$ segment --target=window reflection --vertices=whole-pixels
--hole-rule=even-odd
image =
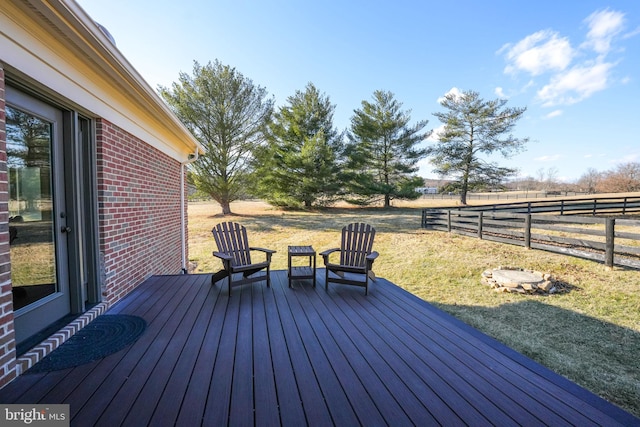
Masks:
[[[56,275],[52,207],[52,181],[51,166],[52,124],[26,112],[7,106],[6,111],[7,159],[9,179],[9,222],[11,257],[11,271],[15,311],[46,296],[56,292]]]

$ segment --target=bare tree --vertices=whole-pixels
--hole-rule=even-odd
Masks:
[[[538,187],[541,191],[545,189],[545,185],[544,184],[546,181],[546,173],[544,168],[539,168],[536,172],[536,178],[538,182]]]
[[[636,162],[629,162],[631,163],[620,164],[613,170],[605,172],[597,187],[597,192],[608,192],[612,193],[617,192],[633,192],[640,191],[640,163]]]
[[[545,185],[547,190],[552,189],[558,184],[558,176],[559,172],[558,168],[554,166],[555,167],[552,167],[548,168],[547,172]]]
[[[594,168],[589,168],[579,179],[577,183],[581,190],[590,193],[595,193],[597,188],[603,177],[603,174],[599,172]]]

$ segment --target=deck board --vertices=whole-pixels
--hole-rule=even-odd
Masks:
[[[226,286],[211,286],[208,275],[153,276],[107,312],[142,316],[149,325],[138,342],[101,360],[75,368],[43,374],[25,374],[0,391],[1,403],[69,403],[72,415],[72,425],[179,426],[213,425],[256,426],[292,425],[528,425],[640,425],[640,420],[381,278],[371,284],[368,297],[359,287],[333,285],[325,292],[324,270],[318,269],[316,289],[309,280],[299,280],[289,289],[286,271],[272,271],[272,286],[268,289],[263,282],[237,287],[229,298]]]
[[[199,350],[194,368],[188,377],[189,381],[181,402],[176,423],[180,425],[191,425],[196,426],[200,424],[204,415],[212,375],[214,370],[216,354],[219,347],[222,328],[227,312],[227,301],[220,297],[222,287],[210,287],[215,297],[211,307],[212,313],[209,324],[204,326],[206,330],[202,344]],[[166,421],[158,418],[154,420],[161,425]],[[170,399],[180,399],[180,395],[167,397]]]
[[[463,348],[458,345],[459,340],[452,340],[448,337],[449,333],[433,324],[418,323],[417,318],[415,322],[409,322],[410,328],[403,340],[414,348],[422,348],[421,354],[433,357],[432,365],[448,384],[454,385],[455,389],[464,390],[463,383],[474,383],[474,390],[470,390],[462,396],[469,401],[476,401],[483,404],[485,415],[493,421],[498,420],[500,424],[521,423],[528,421],[528,413],[523,419],[523,407],[518,404],[519,398],[530,397],[516,394],[515,390],[508,383],[500,382],[500,377],[495,375],[495,372],[479,364],[478,360],[481,356],[474,347]],[[386,306],[391,310],[396,307],[398,319],[412,320],[412,312],[403,307],[395,306]],[[514,405],[498,408],[493,402],[508,399],[514,400]],[[416,341],[411,343],[411,339]]]
[[[394,380],[397,384],[392,390],[403,390],[402,384],[413,394],[413,399],[409,397],[405,404],[405,411],[414,411],[410,418],[415,422],[425,420],[435,423],[447,423],[451,425],[461,424],[462,420],[439,396],[436,383],[431,385],[418,374],[416,360],[408,355],[402,355],[403,344],[398,340],[395,334],[386,327],[382,313],[373,310],[369,307],[360,305],[356,299],[346,295],[332,298],[325,296],[328,306],[335,305],[343,310],[345,317],[350,318],[354,328],[358,330],[378,353],[383,363],[388,366],[388,376],[392,378],[386,380],[391,388]],[[355,310],[360,314],[356,319],[351,315]],[[420,406],[413,404],[416,400],[420,402]]]
[[[315,319],[311,319],[312,324],[323,324],[326,331],[325,341],[322,346],[327,350],[329,358],[334,358],[334,365],[343,366],[338,375],[344,389],[352,388],[351,393],[369,394],[369,399],[363,399],[358,402],[359,412],[374,424],[383,423],[384,418],[397,420],[406,417],[406,415],[397,399],[395,390],[388,390],[385,380],[392,380],[383,374],[387,364],[379,363],[376,367],[376,354],[365,345],[361,346],[356,345],[353,340],[357,338],[357,329],[349,326],[349,319],[341,317],[331,306],[323,305],[313,308]],[[299,299],[305,299],[304,311],[310,312],[311,299],[306,293],[299,292],[295,295],[300,295]],[[383,401],[387,404],[373,407],[360,404],[370,402],[374,404]],[[402,390],[398,390],[398,394],[402,394]]]
[[[365,421],[373,425],[379,425],[383,423],[384,419],[370,393],[376,393],[377,389],[366,389],[354,370],[354,366],[367,364],[360,356],[358,351],[350,352],[341,348],[332,335],[332,331],[338,331],[339,327],[329,316],[320,314],[303,292],[289,292],[289,296],[298,311],[305,313],[310,327],[314,330],[321,350],[313,350],[323,354],[318,354],[318,359],[322,361],[324,365],[318,375],[325,376],[324,372],[330,370],[335,376],[337,383],[332,384],[333,388],[340,391],[329,391],[333,393],[339,393],[343,391],[348,402],[339,402],[342,406],[350,403],[355,415],[361,423]],[[349,395],[361,396],[361,399],[349,399]],[[333,416],[339,420],[338,415]]]
[[[449,325],[442,321],[440,313],[435,313],[433,320],[447,330],[447,335],[455,339],[438,340],[443,347],[453,350],[453,355],[467,354],[463,361],[468,364],[472,364],[473,371],[484,375],[500,393],[507,396],[519,405],[527,399],[535,398],[543,401],[546,411],[535,411],[531,413],[548,425],[556,425],[567,421],[575,425],[598,425],[607,420],[601,418],[597,411],[593,413],[595,419],[590,419],[583,414],[583,410],[589,411],[589,407],[582,400],[566,394],[564,389],[550,384],[528,370],[521,370],[522,366],[517,364],[511,359],[501,357],[502,353],[479,346],[472,338],[478,335],[477,331],[464,332]],[[424,319],[422,310],[417,310],[416,322],[412,322],[413,327],[424,330],[426,324],[417,320]],[[405,307],[401,308],[408,317],[409,312]],[[504,378],[513,379],[513,384]],[[478,381],[473,381],[474,385],[479,386]],[[425,307],[420,304],[417,309]],[[527,405],[531,411],[531,405]]]
[[[401,360],[395,356],[389,360],[388,355],[393,354],[392,349],[377,335],[370,335],[359,329],[364,323],[358,319],[352,319],[348,314],[348,306],[344,298],[331,299],[323,297],[324,308],[334,316],[336,320],[341,326],[341,331],[351,339],[351,343],[342,344],[346,352],[359,352],[361,356],[369,366],[370,370],[359,370],[358,375],[364,383],[370,381],[369,376],[377,376],[384,387],[395,402],[389,401],[389,405],[399,406],[411,422],[432,424],[436,422],[435,418],[430,417],[426,419],[427,409],[418,397],[418,394],[424,396],[424,383],[418,383],[418,379],[405,363],[395,363]],[[393,419],[397,419],[402,416],[396,413]],[[403,376],[408,378],[407,384],[402,380]],[[382,395],[382,400],[386,400],[387,396]],[[356,369],[359,365],[353,364]]]
[[[303,383],[299,385],[299,390],[304,390],[308,387],[319,388],[320,396],[306,403],[305,407],[312,407],[319,403],[319,400],[325,400],[332,422],[341,425],[354,425],[358,423],[357,417],[327,357],[307,315],[298,304],[295,296],[284,287],[281,280],[277,280],[277,284],[274,288],[282,303],[279,313],[287,315],[286,328],[286,340],[294,345],[293,350],[289,354],[298,366],[304,365],[305,372],[301,379]],[[315,415],[309,415],[308,419],[315,421]]]
[[[187,339],[177,361],[163,390],[155,410],[150,416],[150,423],[142,422],[138,425],[158,425],[164,423],[173,424],[178,417],[182,403],[182,399],[188,387],[198,359],[198,355],[203,344],[208,327],[211,323],[212,314],[215,310],[211,309],[215,302],[214,294],[215,288],[206,289],[206,285],[201,285],[207,292],[206,297],[202,299],[202,304],[197,311],[197,316],[190,333],[186,335]],[[201,281],[208,282],[209,278],[201,275]],[[196,282],[195,286],[201,284]]]
[[[307,411],[313,419],[324,420],[326,424],[330,422],[330,416],[323,400],[313,382],[314,378],[309,381],[310,386],[299,390],[299,384],[296,380],[294,368],[300,365],[292,361],[290,355],[293,345],[287,342],[285,335],[285,327],[282,320],[287,318],[284,313],[281,314],[275,300],[275,292],[263,292],[263,298],[265,310],[267,328],[269,335],[269,340],[273,370],[277,373],[275,379],[276,392],[280,409],[280,420],[283,425],[306,425],[305,409],[307,406],[314,411]],[[318,392],[316,401],[314,394]],[[308,404],[303,407],[304,402]],[[315,404],[311,405],[315,400]]]
[[[140,396],[126,413],[117,416],[123,420],[117,419],[110,420],[110,422],[118,422],[118,426],[124,422],[131,425],[147,425],[156,410],[162,394],[167,387],[172,377],[179,377],[181,373],[191,373],[186,371],[174,372],[184,351],[188,341],[189,335],[180,332],[186,330],[197,331],[196,322],[207,300],[208,289],[202,285],[198,290],[195,298],[188,308],[184,317],[177,320],[173,334],[169,339],[170,346],[167,342],[160,342],[159,349],[162,353],[152,371],[149,375],[143,375],[141,379],[145,383],[137,394]],[[118,402],[114,399],[110,406],[119,405],[123,409],[127,406],[126,397],[128,393],[137,393],[131,387],[121,389],[122,398],[125,402]],[[163,330],[163,333],[168,333],[168,330]],[[128,380],[127,385],[132,384]],[[109,413],[113,412],[108,409]]]

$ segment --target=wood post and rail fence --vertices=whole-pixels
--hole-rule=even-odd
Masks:
[[[424,209],[422,213],[422,228],[452,232],[473,237],[569,255],[599,261],[610,267],[616,265],[636,268],[640,268],[640,196],[633,197],[594,197],[587,199],[572,199],[535,201],[507,204],[501,204],[447,208]],[[627,219],[634,216],[639,219]]]

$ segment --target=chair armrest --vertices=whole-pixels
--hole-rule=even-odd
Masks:
[[[251,247],[248,249],[252,250],[261,251],[266,253],[270,253],[272,254],[277,252],[277,251],[269,249],[262,248],[256,247]]]
[[[274,250],[257,247],[249,247],[249,250],[258,251],[263,252],[266,256],[266,261],[270,263],[272,256],[272,255],[277,252]]]
[[[330,263],[330,259],[329,261],[330,254],[334,253],[335,252],[340,252],[340,249],[338,248],[334,248],[323,251],[318,255],[321,255],[323,258],[323,262],[325,266],[328,266]]]
[[[373,251],[368,255],[366,257],[367,269],[370,271],[375,260],[379,255],[378,252],[374,251]]]
[[[333,248],[324,251],[318,254],[324,258],[326,258],[332,253],[341,250],[338,248]]]
[[[225,261],[229,261],[233,260],[233,258],[232,256],[225,253],[215,251],[213,252],[213,256],[214,256],[221,259]]]

